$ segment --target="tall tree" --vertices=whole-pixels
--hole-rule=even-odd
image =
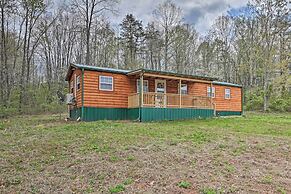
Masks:
[[[173,64],[173,68],[176,72],[181,73],[190,73],[199,72],[198,66],[196,66],[197,62],[196,58],[196,53],[198,46],[198,34],[195,29],[192,28],[188,25],[179,25],[175,27],[174,32],[172,48]]]
[[[163,32],[164,54],[163,52],[164,58],[164,62],[163,60],[165,70],[168,70],[169,62],[171,57],[169,53],[170,47],[172,43],[173,35],[174,31],[173,30],[176,26],[180,24],[182,19],[181,14],[181,9],[174,4],[174,3],[169,0],[159,5],[154,11],[154,15]]]
[[[15,1],[13,0],[1,0],[0,2],[1,16],[1,38],[0,53],[1,51],[0,60],[0,80],[2,84],[3,82],[2,86],[0,98],[1,102],[3,102],[4,106],[6,106],[10,93],[9,79],[10,72],[9,74],[8,59],[8,46],[7,46],[9,35],[8,23],[9,21],[8,19],[9,15],[13,13],[15,8]]]
[[[161,56],[162,44],[163,42],[161,38],[161,34],[157,28],[154,22],[150,23],[147,24],[145,31],[145,39],[146,49],[147,55],[149,59],[149,64],[148,68],[157,70],[161,70]]]
[[[274,68],[274,60],[273,60],[275,53],[276,45],[276,41],[278,41],[280,33],[286,33],[290,27],[290,12],[288,6],[288,2],[284,0],[255,0],[254,5],[256,8],[256,12],[259,23],[261,42],[263,64],[263,80],[264,102],[264,111],[267,111],[269,105],[270,91],[270,84],[272,75],[272,71]]]
[[[19,105],[20,111],[22,110],[22,106],[25,101],[26,103],[25,96],[25,87],[28,83],[30,79],[31,67],[31,61],[36,48],[39,42],[41,34],[43,33],[39,32],[37,33],[37,37],[33,43],[32,40],[33,34],[37,24],[41,16],[45,11],[46,9],[46,5],[43,0],[36,0],[34,1],[26,0],[21,3],[23,10],[24,14],[22,14],[22,18],[24,22],[24,29],[23,44],[23,50],[21,71],[20,84],[20,100]]]
[[[86,44],[86,61],[85,59],[86,64],[90,64],[90,41],[92,25],[96,19],[98,17],[105,11],[109,11],[113,12],[114,10],[114,6],[117,1],[118,0],[73,0],[73,8],[76,8],[80,14],[80,16],[84,19],[85,23]]]
[[[229,16],[220,16],[216,21],[213,26],[212,35],[214,40],[216,44],[215,43],[217,53],[217,57],[216,61],[218,66],[217,67],[217,71],[221,70],[221,72],[219,72],[225,81],[231,82],[232,81],[231,77],[232,75],[231,73],[235,67],[234,61],[232,57],[233,50],[232,45],[234,38],[233,22]]]
[[[128,14],[123,20],[121,24],[120,23],[121,29],[121,38],[124,49],[124,54],[125,60],[124,62],[126,66],[126,68],[132,68],[138,63],[137,59],[137,55],[138,51],[140,51],[142,43],[143,43],[144,39],[144,33],[143,29],[142,22],[136,19],[135,18],[132,14]]]

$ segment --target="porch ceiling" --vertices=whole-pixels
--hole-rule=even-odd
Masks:
[[[127,75],[133,75],[138,76],[142,74],[144,75],[142,76],[161,78],[166,79],[179,80],[186,81],[199,82],[206,83],[210,83],[214,80],[217,80],[214,78],[207,77],[192,75],[175,73],[171,72],[159,71],[144,69],[138,69],[140,70],[133,71],[128,73]]]

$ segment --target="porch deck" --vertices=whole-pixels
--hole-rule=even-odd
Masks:
[[[187,95],[183,94],[164,93],[148,92],[147,92],[142,94],[138,93],[130,94],[128,97],[128,108],[146,107],[167,108],[183,108],[210,109],[214,109],[214,105],[210,97],[200,96]]]

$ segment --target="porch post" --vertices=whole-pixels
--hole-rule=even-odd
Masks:
[[[140,107],[143,107],[143,74],[141,74],[140,77],[140,96],[141,94],[140,101]]]
[[[82,91],[81,95],[82,94],[81,96],[82,100],[81,98],[82,102],[81,115],[81,120],[84,121],[84,68],[82,68],[82,88],[81,93]]]
[[[180,109],[182,105],[182,100],[181,87],[181,79],[179,79],[179,105]]]
[[[210,94],[211,100],[210,98],[211,104],[211,108],[214,109],[213,102],[212,92],[213,84],[211,80],[210,89]],[[215,109],[214,111],[214,116],[215,114]]]

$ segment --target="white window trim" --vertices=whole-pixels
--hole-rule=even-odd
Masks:
[[[181,90],[182,93],[182,87],[183,85],[186,86],[186,94],[181,94],[183,95],[187,95],[188,93],[188,84],[187,84],[183,83],[185,84],[181,84],[181,88],[179,90],[179,83],[178,86],[178,92],[179,94]]]
[[[99,90],[104,91],[113,91],[114,89],[114,80],[112,76],[99,76]],[[104,77],[111,78],[112,79],[112,83],[104,83],[106,84],[112,84],[112,89],[102,89],[101,87],[101,78]],[[105,82],[102,82],[103,83]]]
[[[164,90],[164,94],[168,93],[167,92],[167,81],[165,80],[155,79],[155,93],[158,93],[157,88],[158,83],[164,83],[164,87],[165,85]]]
[[[136,82],[136,87],[137,91],[136,89],[137,93],[139,93],[139,88],[138,84],[140,80],[141,79],[137,79]],[[147,83],[147,85],[148,91],[142,91],[145,92],[149,92],[149,84],[148,80],[143,80],[143,82]],[[144,89],[144,86],[143,87]]]
[[[207,92],[207,97],[210,97],[215,98],[216,94],[215,96],[215,87],[212,87],[212,91],[210,86],[207,86]],[[212,92],[211,96],[208,95],[208,93],[209,93]],[[210,92],[208,92],[209,91],[210,89]]]
[[[229,88],[225,88],[225,96],[224,94],[225,98],[226,99],[230,99],[231,97],[231,89]],[[230,96],[228,97],[226,96],[227,92],[226,94],[227,89],[229,91],[228,95]]]
[[[76,86],[77,92],[81,87],[80,76],[77,76],[76,81]],[[80,87],[78,89],[78,85],[79,83]]]

